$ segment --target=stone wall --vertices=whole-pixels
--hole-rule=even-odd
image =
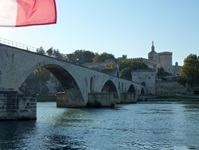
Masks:
[[[121,95],[121,103],[135,103],[136,101],[135,94],[133,93],[127,92],[129,93],[125,92],[122,92]]]
[[[36,98],[35,98],[28,96],[20,95],[16,92],[18,91],[0,91],[0,120],[35,120],[36,118],[36,113],[37,105],[36,107],[37,102]]]
[[[145,91],[145,94],[153,94],[154,96],[155,92],[155,86],[156,82],[155,84],[156,73],[153,71],[149,70],[145,69],[147,70],[134,70],[131,72],[132,76],[132,81],[136,82],[145,86],[146,86],[146,90],[148,91]]]
[[[187,88],[181,85],[176,81],[156,81],[156,95],[173,95],[182,94],[186,94],[187,90]]]
[[[85,105],[78,106],[80,107],[112,107],[114,104],[119,103],[135,103],[137,99],[135,93],[128,92],[124,92],[120,93],[120,100],[118,94],[115,92],[93,92],[88,94],[88,101]],[[74,106],[74,104],[71,105],[71,103],[69,99],[67,98],[67,94],[64,92],[58,92],[57,95],[57,107],[75,107],[79,107],[76,105]]]
[[[74,107],[72,108],[79,107],[85,107],[85,103],[81,94],[80,91],[74,88],[70,88],[72,89],[68,89],[64,92],[57,92],[56,97],[57,108],[58,107]]]
[[[93,93],[89,93],[88,97],[88,101],[87,106],[91,106],[92,108],[92,106],[97,107],[110,107],[114,104],[112,103],[116,103],[114,101],[115,93],[113,92],[106,93],[100,92],[97,92]]]
[[[159,62],[160,66],[161,67],[165,70],[164,71],[172,74],[173,73],[172,70],[173,72],[172,63],[172,53],[170,52],[160,52],[162,53],[158,53],[159,58]]]

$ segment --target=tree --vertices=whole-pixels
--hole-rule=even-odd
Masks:
[[[107,52],[105,52],[101,54],[97,54],[93,59],[93,62],[103,62],[108,59],[115,59],[114,55],[106,53]]]
[[[157,76],[160,77],[162,77],[170,75],[167,71],[166,73],[162,67],[160,68],[158,68]]]
[[[41,48],[37,48],[36,51],[38,53],[42,55],[45,55],[45,49],[44,51],[43,47],[39,47]]]
[[[33,71],[35,72],[29,76],[21,87],[20,90],[25,93],[30,95],[33,94],[46,95],[48,92],[48,86],[47,88],[46,83],[50,78],[50,74],[45,68],[41,67],[42,68],[39,68]]]
[[[114,69],[116,67],[116,63],[114,62],[108,62],[110,63],[106,63],[105,68],[108,69]]]
[[[125,78],[131,80],[132,79],[131,74],[131,70],[132,72],[131,68],[127,67],[128,68],[123,68],[120,73],[122,78]]]
[[[199,56],[198,56],[194,54],[191,54],[184,59],[184,64],[181,69],[181,73],[182,79],[179,81],[183,84],[187,84],[193,88],[191,89],[193,89],[199,86]]]
[[[132,70],[143,69],[148,69],[148,66],[144,63],[140,61],[134,60],[120,60],[119,62],[119,66],[120,70],[121,70],[128,67],[132,69]]]
[[[48,56],[52,56],[53,54],[53,50],[54,52],[53,47],[50,48],[50,49],[46,51],[46,52]]]
[[[88,63],[92,62],[92,60],[95,56],[96,54],[90,51],[86,50],[76,50],[76,51],[70,54],[67,54],[66,57],[69,62],[76,63]]]
[[[130,80],[132,79],[131,76],[131,71],[133,70],[144,69],[148,69],[148,66],[144,63],[140,61],[134,60],[120,60],[119,63],[119,68],[121,75],[121,77],[126,78]]]
[[[60,58],[61,56],[61,54],[58,49],[56,51],[54,48],[53,52],[53,56],[56,58]]]

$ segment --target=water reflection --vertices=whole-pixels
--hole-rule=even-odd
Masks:
[[[0,122],[0,143],[1,149],[15,149],[23,147],[25,144],[26,146],[26,138],[29,137],[29,133],[30,135],[33,131],[34,133],[35,125],[35,121],[2,121],[4,122]]]
[[[39,118],[38,117],[37,128],[37,133],[38,137],[42,137],[41,138],[42,143],[40,144],[39,148],[46,149],[65,149],[69,150],[82,149],[84,148],[84,141],[77,139],[76,135],[75,134],[75,130],[71,129],[76,126],[81,128],[81,122],[83,122],[87,120],[82,115],[86,113],[86,112],[80,109],[57,108],[56,107],[55,103],[39,103],[40,107],[47,108],[45,109],[38,110],[38,114],[41,114]]]
[[[89,126],[92,122],[93,121],[92,114],[91,114],[86,110],[88,109],[67,109],[67,110],[57,117],[56,121],[56,125],[68,127],[72,126],[73,127],[84,127]]]
[[[196,113],[199,112],[199,102],[197,101],[186,101],[181,103],[185,105],[183,105],[185,109],[185,111],[196,112]]]
[[[77,140],[71,138],[70,136],[62,135],[52,134],[54,135],[47,136],[46,139],[48,141],[45,147],[45,148],[49,147],[47,148],[53,150],[57,149],[55,150],[60,149],[75,150],[82,148],[80,149],[85,149],[84,147],[84,143]]]
[[[194,150],[199,149],[199,132],[198,128],[199,122],[199,103],[162,103],[141,103],[130,105],[121,105],[115,109],[76,109],[56,108],[56,103],[38,103],[37,121],[5,122],[0,122],[0,149],[66,149],[72,150],[83,149],[87,150],[98,149],[131,150],[169,150]]]

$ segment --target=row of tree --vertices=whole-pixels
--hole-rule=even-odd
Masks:
[[[105,52],[101,54],[95,53],[91,51],[85,50],[77,50],[72,53],[68,54],[64,54],[60,53],[58,49],[55,49],[52,47],[46,51],[45,51],[42,46],[35,51],[39,54],[46,55],[52,57],[60,59],[73,63],[79,63],[79,64],[95,62],[103,62],[108,59],[115,59],[114,55],[110,54]]]

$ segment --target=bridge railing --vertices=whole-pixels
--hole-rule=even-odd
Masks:
[[[5,39],[0,37],[0,43],[6,45],[11,46],[22,49],[26,50],[35,51],[36,51],[37,48],[31,46],[16,42],[11,40]]]

